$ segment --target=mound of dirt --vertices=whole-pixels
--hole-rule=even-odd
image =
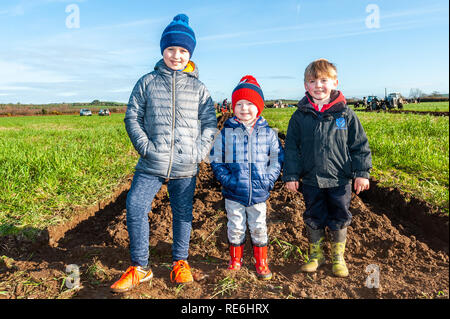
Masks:
[[[194,214],[189,261],[195,273],[195,282],[188,285],[174,285],[169,278],[171,269],[172,219],[166,184],[157,193],[149,216],[150,234],[150,262],[154,275],[153,279],[124,294],[111,294],[109,287],[129,265],[128,239],[125,203],[129,182],[120,189],[110,201],[86,211],[83,216],[66,225],[48,232],[46,243],[35,244],[13,237],[0,238],[0,298],[75,298],[98,299],[129,298],[184,299],[269,298],[281,299],[292,298],[356,298],[361,299],[384,298],[449,298],[448,217],[429,213],[428,206],[404,197],[400,191],[379,188],[374,180],[371,184],[371,191],[360,197],[353,195],[350,208],[354,220],[349,228],[346,258],[350,273],[349,278],[337,278],[332,275],[330,260],[314,274],[300,273],[299,268],[307,254],[308,245],[302,215],[305,209],[302,194],[288,192],[281,181],[277,181],[268,201],[269,263],[274,276],[270,282],[257,281],[252,262],[250,239],[246,243],[243,269],[235,273],[226,270],[228,259],[228,247],[226,229],[227,220],[220,185],[213,177],[209,164],[201,163],[194,200]],[[329,244],[324,248],[329,257]]]

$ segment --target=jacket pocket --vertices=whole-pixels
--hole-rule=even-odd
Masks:
[[[352,174],[351,165],[350,161],[347,161],[344,163],[343,170],[346,178],[353,178]]]
[[[346,148],[346,154],[347,158],[346,158],[344,166],[344,170],[346,177],[351,178],[353,178],[352,169],[352,163],[350,154],[348,148]]]
[[[313,151],[311,152],[303,152],[300,156],[298,165],[299,177],[301,178],[313,171],[315,165]]]
[[[156,152],[156,149],[154,143],[149,139],[145,150],[145,154],[143,154],[143,157],[150,160],[152,153]]]
[[[239,180],[236,175],[233,174],[224,185],[221,186],[227,190],[227,192],[235,194],[238,187]]]

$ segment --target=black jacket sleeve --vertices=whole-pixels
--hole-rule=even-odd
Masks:
[[[285,160],[283,170],[283,175],[282,179],[286,182],[293,181],[298,181],[302,174],[302,169],[300,159],[300,142],[301,128],[297,118],[299,115],[297,110],[292,116],[289,122],[285,143]]]
[[[368,178],[370,177],[370,171],[372,167],[372,159],[368,139],[364,130],[357,116],[352,109],[349,113],[349,125],[348,146],[350,154],[351,160],[353,177],[355,178],[359,177]]]

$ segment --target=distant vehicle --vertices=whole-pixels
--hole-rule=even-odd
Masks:
[[[377,96],[368,96],[367,101],[367,103],[369,103],[373,100],[376,99],[377,100],[378,99]]]
[[[404,102],[403,98],[400,93],[396,92],[395,93],[391,93],[387,96],[386,101],[386,103],[389,109],[392,109],[397,107],[398,109],[402,109],[403,107]]]
[[[110,116],[110,110],[108,109],[101,109],[98,114],[100,116]]]
[[[92,116],[92,112],[88,109],[81,109],[80,112],[80,116]]]
[[[386,108],[383,100],[378,99],[378,97],[376,96],[368,96],[367,101],[367,109],[372,110],[378,110],[382,109],[385,110]]]

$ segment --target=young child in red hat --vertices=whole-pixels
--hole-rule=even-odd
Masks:
[[[230,246],[230,259],[228,269],[237,271],[241,268],[247,225],[248,224],[252,241],[256,272],[259,279],[269,280],[273,277],[268,265],[268,239],[266,221],[266,202],[275,183],[279,176],[284,156],[284,152],[276,133],[269,126],[267,121],[260,115],[264,108],[264,96],[259,84],[253,76],[248,75],[243,77],[232,93],[232,108],[235,116],[226,121],[220,135],[216,140],[210,156],[212,171],[222,186],[222,192],[225,199],[225,207],[228,219],[227,228],[228,239]]]

